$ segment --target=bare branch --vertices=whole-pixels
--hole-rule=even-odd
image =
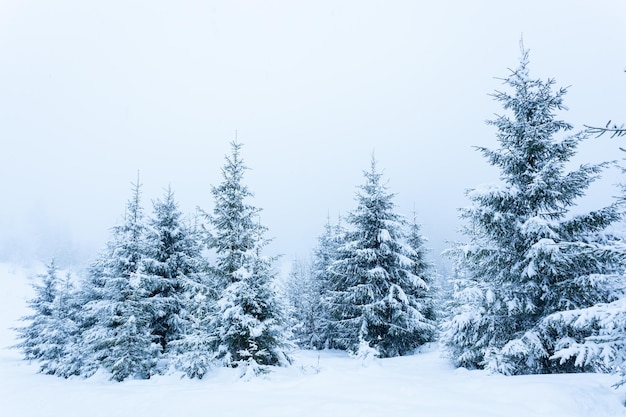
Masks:
[[[596,137],[599,137],[606,133],[610,134],[612,138],[626,136],[626,126],[623,124],[619,126],[616,124],[611,124],[610,120],[605,127],[596,127],[584,125],[588,130],[589,133],[596,135]]]

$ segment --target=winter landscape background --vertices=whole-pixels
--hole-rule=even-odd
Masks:
[[[9,301],[2,308],[2,414],[26,416],[45,412],[81,415],[98,403],[96,413],[177,414],[205,411],[208,391],[219,414],[304,415],[326,411],[343,415],[599,415],[624,415],[626,301],[623,172],[620,165],[625,130],[579,132],[584,127],[623,123],[625,89],[622,3],[553,2],[538,9],[486,2],[479,6],[451,3],[428,7],[410,3],[211,3],[174,6],[163,3],[110,3],[105,7],[64,0],[56,4],[9,2],[0,6],[0,74],[6,79],[0,104],[3,142],[7,145],[0,164],[4,201],[0,215],[0,275]]]

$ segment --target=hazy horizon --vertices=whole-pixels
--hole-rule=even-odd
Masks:
[[[498,173],[472,147],[496,147],[495,129],[484,122],[503,111],[490,95],[520,60],[519,38],[530,51],[531,77],[556,78],[556,87],[570,86],[564,102],[570,109],[557,115],[579,130],[586,125],[604,125],[607,121],[626,122],[626,50],[625,3],[616,0],[591,3],[581,1],[443,2],[427,5],[420,2],[283,2],[221,1],[169,3],[164,1],[87,3],[74,0],[20,2],[9,0],[0,6],[0,133],[5,148],[0,154],[3,202],[0,211],[0,258],[46,260],[66,248],[80,263],[96,256],[110,236],[110,229],[120,220],[139,170],[146,213],[170,184],[182,211],[212,210],[211,186],[221,182],[220,170],[236,132],[248,170],[244,180],[256,197],[250,203],[262,208],[261,221],[274,239],[267,254],[284,254],[281,263],[309,256],[329,214],[333,220],[355,208],[354,196],[374,151],[399,212],[407,217],[415,210],[435,260],[450,240],[459,239],[457,209],[468,204],[464,190],[498,180]],[[581,147],[576,164],[621,158],[622,139],[593,138]],[[621,172],[612,170],[581,203],[580,210],[599,208],[617,195]]]

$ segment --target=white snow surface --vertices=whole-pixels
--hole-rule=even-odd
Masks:
[[[190,380],[178,374],[153,377],[149,380],[131,380],[120,383],[109,381],[107,374],[98,373],[90,379],[72,378],[67,380],[37,373],[37,365],[23,361],[18,351],[5,348],[15,343],[15,334],[10,328],[22,324],[16,320],[29,312],[25,303],[32,294],[28,272],[16,267],[0,264],[0,289],[3,299],[0,308],[0,417],[62,416],[67,417],[131,416],[136,417],[208,415],[224,417],[231,416],[289,416],[360,416],[440,416],[489,417],[493,416],[526,417],[626,416],[625,390],[610,387],[618,378],[601,374],[540,375],[510,377],[454,368],[433,345],[412,356],[389,359],[357,360],[340,351],[295,351],[295,365],[277,369],[267,376],[242,381],[237,370],[220,368],[213,370],[202,380]]]

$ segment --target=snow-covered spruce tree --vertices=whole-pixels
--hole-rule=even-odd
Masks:
[[[331,266],[337,256],[337,251],[343,241],[344,232],[340,217],[334,226],[328,217],[323,232],[318,238],[318,243],[313,252],[312,260],[310,264],[301,260],[295,260],[287,284],[287,297],[290,308],[291,324],[294,340],[300,347],[313,349],[333,348],[332,335],[332,322],[328,314],[328,292],[333,282]]]
[[[22,318],[21,320],[31,322],[27,326],[15,329],[18,333],[18,337],[23,341],[15,346],[21,350],[27,360],[39,359],[51,356],[46,352],[49,342],[43,336],[51,325],[51,321],[56,310],[55,301],[57,296],[57,292],[58,279],[57,275],[58,269],[53,259],[47,266],[47,273],[36,276],[41,280],[41,284],[32,284],[35,291],[35,298],[28,301],[28,305],[33,312],[33,314]],[[58,356],[58,353],[53,353],[52,356]]]
[[[112,373],[112,379],[121,381],[129,377],[148,378],[155,373],[160,350],[151,331],[152,320],[157,314],[146,300],[150,294],[147,285],[147,281],[142,266],[147,254],[146,237],[146,227],[140,202],[140,184],[134,184],[133,195],[129,201],[123,223],[113,229],[113,236],[106,249],[91,269],[84,293],[82,340],[84,344],[84,352],[89,355],[84,372],[88,376],[101,367]]]
[[[273,286],[274,274],[272,267],[274,259],[261,256],[261,250],[269,242],[263,236],[267,229],[258,223],[259,210],[245,201],[253,195],[243,183],[243,176],[247,168],[240,156],[241,143],[232,142],[232,154],[226,157],[226,162],[222,170],[223,181],[219,186],[211,188],[215,203],[213,214],[209,219],[212,229],[209,246],[216,251],[216,270],[221,287],[216,307],[214,324],[217,346],[217,357],[227,366],[246,366],[246,371],[265,372],[267,365],[285,365],[290,361],[285,352],[287,345],[284,335],[284,319]]]
[[[202,248],[197,233],[183,222],[182,215],[175,200],[171,187],[168,187],[162,200],[157,199],[153,204],[153,217],[149,219],[146,240],[146,258],[143,262],[143,274],[148,295],[145,300],[147,307],[154,315],[151,320],[151,333],[156,336],[163,352],[167,350],[170,342],[180,339],[185,332],[190,319],[190,301],[201,288],[203,263],[201,256]],[[189,290],[195,293],[191,295],[185,293]]]
[[[442,340],[457,365],[472,368],[485,368],[509,374],[579,371],[569,359],[561,362],[550,359],[564,340],[579,341],[594,333],[594,326],[577,329],[565,326],[545,326],[542,320],[554,313],[588,307],[613,300],[615,275],[623,269],[623,252],[615,239],[602,233],[620,217],[617,204],[581,215],[571,215],[570,210],[607,164],[585,165],[566,173],[566,164],[575,153],[578,144],[587,137],[585,133],[557,136],[572,129],[571,125],[555,118],[555,111],[564,109],[563,100],[566,89],[553,90],[554,81],[531,79],[528,72],[528,52],[524,50],[520,65],[504,82],[514,93],[497,92],[493,95],[511,115],[503,115],[488,123],[496,127],[500,147],[494,150],[479,148],[490,164],[500,168],[501,185],[477,188],[467,193],[473,205],[461,210],[461,218],[467,222],[464,231],[471,241],[449,251],[460,277],[455,290],[455,309],[451,319],[445,324]]]
[[[184,372],[189,378],[202,378],[212,366],[213,353],[210,320],[215,296],[212,291],[213,287],[209,282],[212,276],[209,265],[202,255],[202,239],[196,222],[185,223],[174,199],[173,192],[168,188],[163,200],[154,201],[154,214],[149,223],[147,239],[148,256],[144,263],[144,269],[149,295],[145,301],[152,305],[151,311],[157,314],[152,317],[151,332],[156,336],[162,351],[171,366]]]
[[[372,158],[370,171],[364,173],[366,181],[357,192],[358,207],[346,218],[351,227],[330,268],[334,280],[329,292],[329,312],[333,325],[333,342],[338,347],[355,352],[366,347],[377,350],[381,357],[387,357],[408,354],[420,345],[431,340],[435,332],[435,323],[423,315],[419,292],[428,288],[423,279],[414,274],[415,262],[409,257],[416,252],[405,243],[403,230],[406,222],[394,212],[393,194],[388,193],[386,185],[381,183],[381,173],[376,170],[376,161]]]
[[[180,338],[168,343],[168,357],[175,368],[183,372],[190,378],[203,378],[214,365],[214,360],[216,345],[216,338],[213,331],[215,308],[215,301],[208,290],[209,286],[204,283],[194,283],[193,287],[186,288],[185,293],[187,297],[185,304],[189,314],[185,321],[185,329]]]
[[[62,356],[55,361],[50,361],[46,366],[48,373],[53,373],[58,376],[65,377],[80,375],[83,364],[83,353],[80,349],[80,319],[79,317],[80,307],[78,295],[79,292],[74,283],[74,279],[68,271],[63,278],[61,278],[57,287],[58,291],[56,302],[57,321],[59,324],[58,328],[62,330],[55,334],[60,344],[64,344],[64,351]]]
[[[406,255],[413,263],[412,272],[415,276],[420,278],[415,286],[413,295],[417,301],[418,310],[429,323],[436,323],[439,317],[438,310],[441,303],[440,298],[440,290],[437,284],[438,275],[433,264],[428,258],[428,250],[426,246],[427,240],[421,233],[421,226],[418,222],[416,213],[414,211],[408,230],[406,237],[406,243],[410,249]],[[432,333],[426,333],[424,338],[423,343],[432,342],[437,336],[435,328]]]
[[[320,293],[320,315],[318,319],[319,325],[320,345],[315,347],[322,348],[338,348],[334,341],[335,337],[334,325],[330,313],[332,309],[332,297],[330,292],[333,287],[334,283],[338,281],[335,276],[331,266],[338,256],[338,250],[344,242],[346,231],[343,226],[341,217],[340,215],[335,225],[331,224],[329,216],[324,227],[324,231],[318,238],[318,243],[313,252],[313,258],[311,268],[312,277],[316,283]]]
[[[299,346],[306,349],[319,349],[323,348],[323,341],[321,331],[322,303],[321,305],[322,293],[321,282],[317,280],[313,274],[311,263],[296,258],[292,263],[292,267],[286,282],[284,290],[287,304],[289,308],[289,325],[291,329],[293,341]]]
[[[78,327],[74,318],[75,307],[72,303],[74,288],[69,274],[64,278],[58,278],[58,269],[53,259],[47,266],[47,273],[37,276],[42,280],[41,285],[33,284],[36,295],[28,304],[33,311],[32,315],[22,318],[30,322],[27,326],[16,329],[21,342],[15,346],[21,350],[27,360],[36,360],[40,362],[40,372],[66,377],[78,374],[80,369],[80,359],[75,348],[78,332]]]

